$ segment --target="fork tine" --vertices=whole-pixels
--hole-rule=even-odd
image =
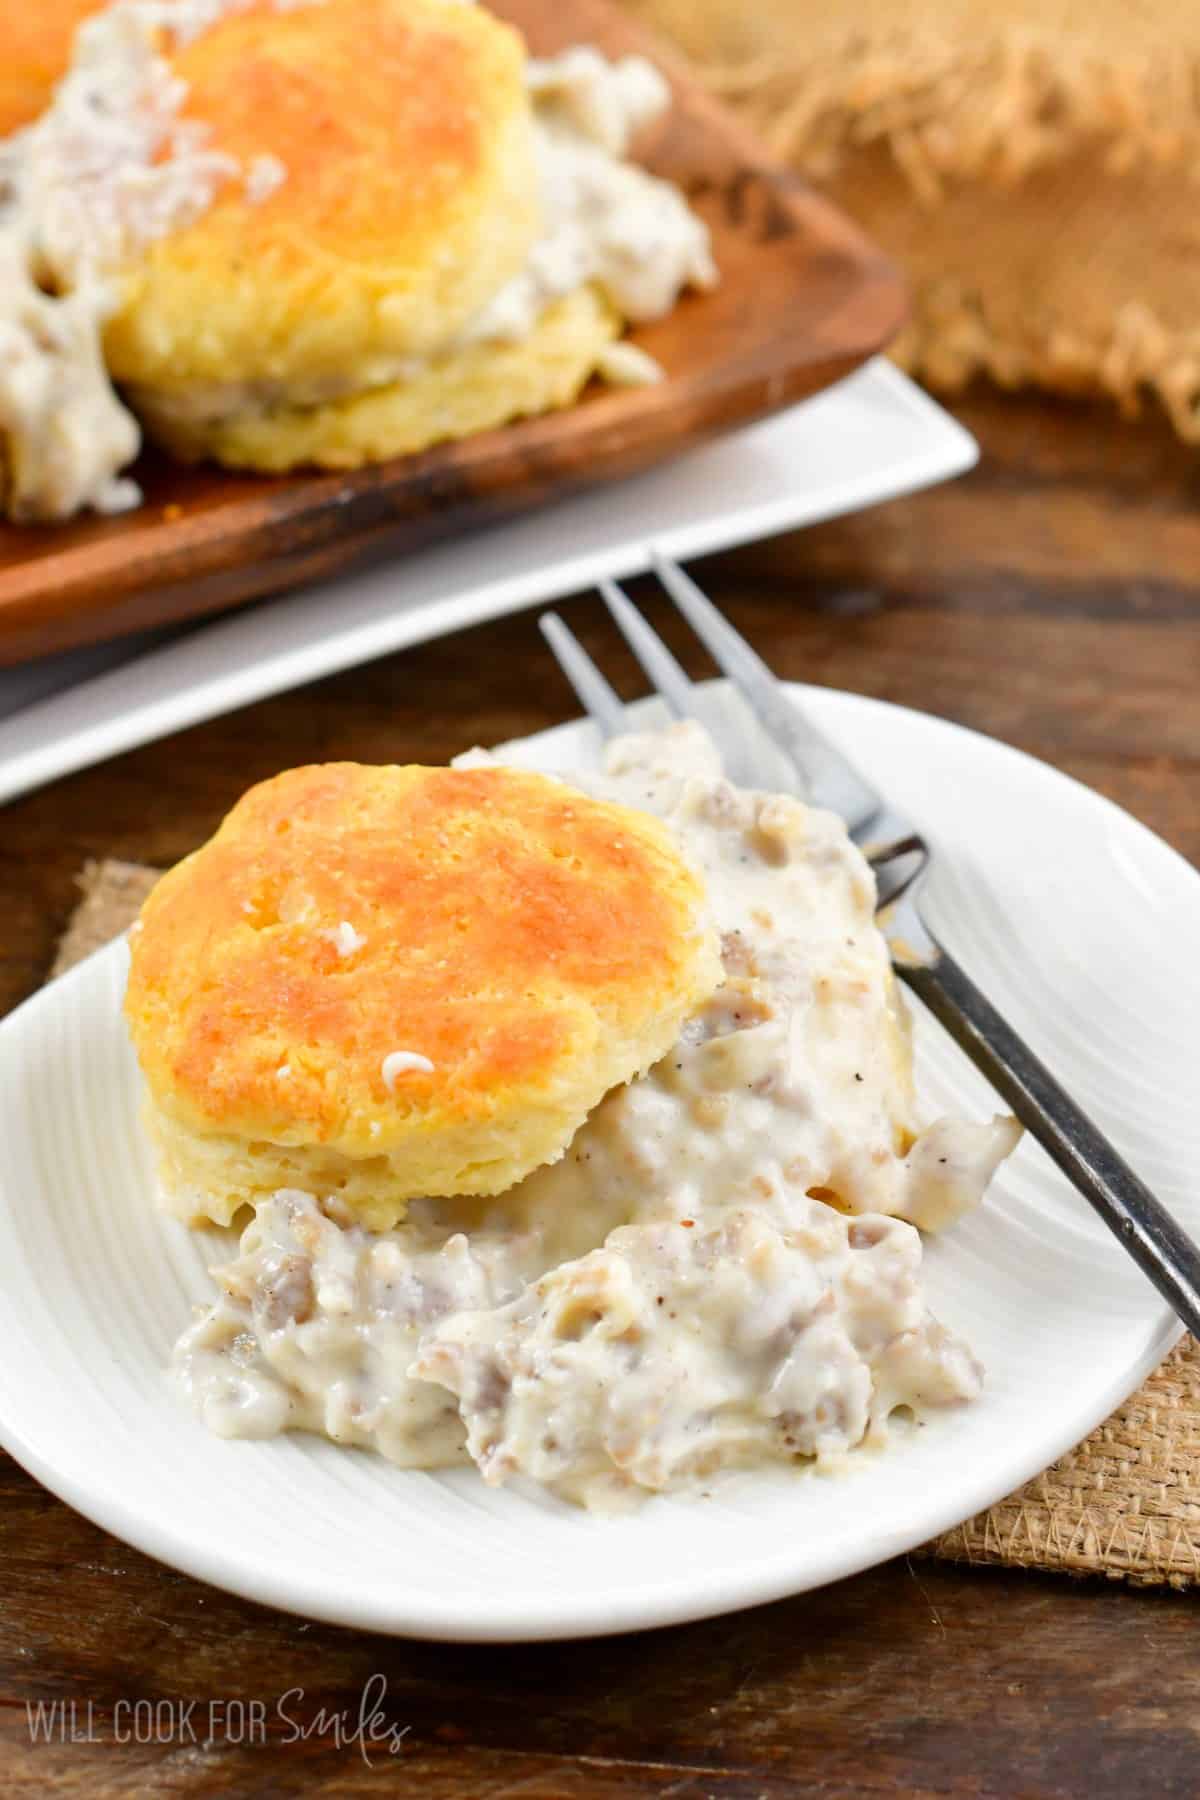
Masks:
[[[614,620],[662,702],[678,719],[695,719],[704,727],[718,749],[725,774],[732,780],[753,786],[756,778],[755,768],[744,755],[744,748],[720,698],[694,685],[677,660],[616,583],[602,580],[599,589]]]
[[[599,590],[611,615],[650,682],[673,713],[682,719],[697,711],[692,682],[673,655],[632,604],[622,589],[612,580],[599,582]]]
[[[826,738],[812,726],[763,661],[683,570],[671,560],[654,552],[653,565],[668,593],[717,663],[747,703],[769,737],[782,749],[806,783],[812,803],[838,812],[854,832],[862,830],[882,809],[881,797]]]
[[[556,613],[549,611],[539,617],[539,626],[556,660],[585,710],[606,736],[618,735],[627,729],[624,704],[571,631]]]

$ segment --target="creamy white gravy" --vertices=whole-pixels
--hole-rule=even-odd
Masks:
[[[493,1483],[520,1472],[585,1505],[609,1506],[638,1493],[690,1486],[722,1467],[837,1456],[882,1433],[896,1406],[921,1412],[974,1397],[981,1372],[967,1348],[928,1315],[920,1290],[921,1226],[944,1226],[977,1201],[1019,1130],[1009,1118],[976,1125],[943,1118],[921,1133],[913,1116],[904,1030],[883,941],[875,925],[873,877],[838,820],[785,797],[731,787],[699,727],[685,725],[611,745],[606,776],[584,786],[665,817],[704,876],[723,942],[726,982],[686,1025],[676,1048],[645,1077],[607,1096],[562,1157],[495,1201],[421,1203],[396,1231],[371,1235],[313,1196],[283,1192],[261,1208],[220,1281],[221,1299],[180,1340],[175,1373],[213,1430],[239,1437],[305,1427],[422,1467],[472,1458]]]
[[[466,332],[468,340],[519,340],[527,335],[549,304],[588,282],[595,282],[625,319],[638,324],[666,315],[686,287],[710,288],[717,280],[708,231],[676,187],[623,160],[636,133],[664,114],[670,104],[670,88],[646,59],[631,55],[612,64],[591,47],[578,46],[556,58],[530,62],[527,79],[535,108],[535,143],[546,226],[523,271],[505,286]]]

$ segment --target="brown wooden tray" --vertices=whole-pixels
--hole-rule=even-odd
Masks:
[[[686,74],[670,54],[600,0],[495,0],[494,9],[523,29],[533,52],[547,54],[584,40],[614,54],[646,49],[673,82],[674,108],[638,148],[639,160],[682,186],[711,226],[722,284],[710,294],[686,297],[668,319],[633,334],[667,369],[667,381],[647,389],[606,390],[595,384],[575,407],[348,474],[305,473],[269,478],[177,466],[150,452],[134,471],[147,494],[142,510],[114,519],[85,518],[62,526],[16,527],[0,522],[0,664],[226,608],[495,517],[538,505],[582,486],[629,473],[818,390],[849,372],[886,343],[904,316],[903,289],[894,268],[839,213],[771,161],[750,136]]]

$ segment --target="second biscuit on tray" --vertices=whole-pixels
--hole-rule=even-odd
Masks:
[[[226,187],[199,219],[150,246],[127,278],[124,304],[105,332],[106,361],[151,433],[184,459],[210,456],[230,466],[282,470],[305,464],[354,468],[571,403],[594,372],[610,367],[616,379],[646,379],[654,370],[644,359],[606,360],[626,321],[667,312],[684,286],[714,280],[706,228],[675,189],[620,160],[632,133],[667,105],[666,83],[638,58],[613,65],[586,48],[549,63],[528,62],[520,34],[482,8],[436,0],[344,0],[230,15],[168,54],[171,73],[187,90],[182,114],[252,177]]]

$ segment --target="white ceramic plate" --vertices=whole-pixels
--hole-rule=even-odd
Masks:
[[[879,357],[844,381],[787,411],[728,434],[641,475],[548,505],[533,514],[267,602],[260,602],[185,632],[97,646],[0,672],[0,802],[78,768],[264,697],[427,639],[647,568],[651,544],[682,561],[880,502],[963,472],[978,454],[971,436],[894,367]]]
[[[170,1393],[162,1369],[191,1303],[207,1299],[206,1244],[154,1211],[148,1165],[135,1118],[137,1082],[118,1013],[126,952],[116,945],[33,999],[0,1028],[0,1440],[51,1489],[99,1523],[168,1563],[246,1596],[347,1625],[451,1639],[527,1639],[616,1631],[710,1615],[812,1587],[904,1551],[1003,1496],[1083,1436],[1141,1381],[1177,1335],[1170,1313],[1036,1147],[1024,1142],[979,1213],[928,1252],[928,1285],[935,1310],[970,1339],[989,1369],[985,1397],[836,1479],[789,1471],[719,1480],[706,1501],[655,1501],[634,1517],[598,1521],[534,1492],[488,1491],[474,1472],[410,1473],[307,1437],[240,1443],[211,1438]],[[1191,1093],[1200,1050],[1200,880],[1182,860],[1131,818],[1067,778],[1012,750],[929,717],[825,690],[801,690],[816,719],[929,831],[939,850],[930,908],[947,941],[1192,1231],[1200,1229],[1200,1125]],[[990,1111],[991,1093],[934,1025],[917,1021],[919,1078],[929,1107]],[[561,767],[589,756],[591,728],[573,724],[523,745],[521,760]]]

